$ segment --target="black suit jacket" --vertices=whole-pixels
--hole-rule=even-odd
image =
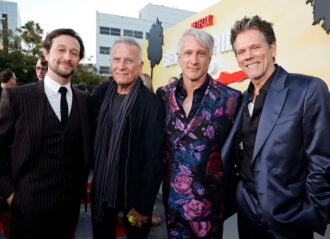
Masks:
[[[20,180],[21,172],[26,169],[26,165],[38,156],[39,149],[41,144],[41,140],[43,125],[43,118],[46,100],[43,80],[33,84],[4,89],[2,93],[0,104],[0,193],[4,198],[8,198],[15,191],[16,185]],[[73,88],[74,93],[78,103],[82,128],[82,132],[84,149],[84,162],[87,164],[89,152],[89,125],[87,105],[88,98],[88,94]]]

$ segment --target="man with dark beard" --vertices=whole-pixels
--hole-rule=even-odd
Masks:
[[[2,93],[0,107],[0,194],[6,199],[12,213],[10,233],[10,238],[72,238],[79,214],[80,208],[80,200],[85,188],[85,171],[89,148],[88,135],[89,125],[88,121],[87,104],[88,95],[80,90],[71,87],[70,82],[72,76],[84,54],[84,45],[78,34],[71,29],[57,29],[48,34],[43,44],[43,51],[49,67],[45,79],[34,84],[4,89]]]

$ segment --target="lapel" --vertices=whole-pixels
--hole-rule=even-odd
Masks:
[[[178,87],[174,87],[171,91],[169,95],[169,105],[170,109],[169,113],[172,112],[172,114],[169,114],[169,118],[170,117],[167,122],[167,124],[168,124],[174,121],[176,125],[178,125],[177,129],[173,132],[176,136],[178,138],[179,138],[183,137],[185,133],[185,129],[184,116],[180,109],[176,99],[175,92],[177,88]]]
[[[195,129],[199,127],[202,122],[203,116],[203,112],[201,111],[205,110],[209,111],[212,115],[214,115],[215,109],[220,106],[216,103],[212,104],[207,103],[210,102],[210,97],[215,103],[216,101],[216,97],[221,94],[217,94],[219,95],[214,94],[215,91],[217,91],[214,86],[213,83],[214,85],[213,79],[210,77],[208,85],[203,97],[202,101],[199,106],[194,117],[191,120],[185,129],[185,134],[189,134],[189,132],[193,132]]]
[[[285,81],[288,74],[284,69],[279,66],[279,68],[276,74],[269,91],[266,97],[261,116],[258,128],[252,160],[252,164],[260,152],[263,146],[270,134],[280,114],[284,104],[287,93],[288,88],[285,88]]]
[[[225,143],[222,148],[222,152],[221,158],[224,171],[225,175],[230,173],[230,171],[228,171],[232,168],[228,166],[232,163],[232,148],[237,146],[236,143],[238,140],[238,138],[240,130],[242,116],[245,103],[248,99],[247,95],[248,95],[246,90],[243,94],[242,102],[231,130]]]
[[[215,103],[213,104],[209,104],[210,100],[216,102],[217,97],[220,97],[220,94],[216,94],[218,93],[217,87],[216,89],[214,85],[217,83],[211,78],[210,79],[208,85],[201,103],[197,110],[195,115],[187,125],[187,123],[183,114],[181,111],[176,99],[175,92],[177,88],[175,86],[172,90],[169,95],[169,104],[170,108],[173,113],[170,117],[174,117],[174,119],[169,119],[169,122],[173,120],[175,121],[175,124],[179,126],[175,132],[176,136],[179,138],[181,138],[193,131],[200,126],[203,118],[203,109],[207,109],[212,115],[214,114],[216,109],[219,105]]]
[[[77,104],[79,109],[80,117],[82,125],[82,133],[84,149],[84,157],[85,163],[87,163],[89,154],[89,145],[88,141],[89,137],[89,130],[88,117],[88,113],[87,109],[88,107],[86,97],[80,90],[73,87],[71,87],[72,91],[73,91],[75,96],[77,100]]]
[[[32,85],[31,88],[28,88],[29,91],[27,95],[30,96],[23,100],[25,105],[26,119],[25,123],[27,124],[29,135],[30,144],[31,148],[37,148],[40,146],[40,142],[42,131],[44,111],[45,100],[47,100],[44,91],[44,81],[42,80]]]

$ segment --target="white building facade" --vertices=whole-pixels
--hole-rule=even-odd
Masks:
[[[7,21],[8,25],[8,29],[12,30],[15,33],[16,28],[19,28],[21,25],[21,21],[18,6],[16,2],[3,1],[1,0],[0,3],[0,13],[1,19],[3,19]],[[3,30],[3,28],[2,21],[0,22],[1,30]]]
[[[102,75],[110,75],[110,62],[111,48],[116,38],[120,36],[130,36],[135,38],[140,44],[148,39],[150,30],[153,23],[155,23],[157,18],[162,22],[163,31],[175,25],[193,15],[197,13],[194,12],[150,4],[149,4],[139,11],[139,18],[134,18],[96,12],[96,67]]]

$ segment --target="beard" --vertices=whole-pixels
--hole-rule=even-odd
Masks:
[[[55,73],[59,76],[63,78],[70,78],[73,74],[75,70],[76,69],[72,69],[72,70],[68,72],[61,69],[59,65],[57,65],[54,67],[50,65],[49,64],[49,68]]]

